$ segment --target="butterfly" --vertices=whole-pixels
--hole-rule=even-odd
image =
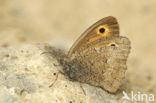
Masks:
[[[67,55],[68,61],[69,68],[67,69],[66,67],[65,71],[69,77],[73,80],[99,87],[112,93],[116,92],[119,88],[123,79],[124,79],[126,70],[127,70],[126,62],[131,48],[130,44],[130,40],[127,38],[119,35],[119,25],[116,18],[111,16],[102,19],[98,21],[91,26],[78,38],[69,51]]]

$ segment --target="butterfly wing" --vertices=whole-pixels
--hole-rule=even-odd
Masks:
[[[110,92],[115,92],[119,87],[123,78],[124,78],[126,69],[127,69],[126,64],[127,59],[128,55],[130,52],[130,42],[127,38],[123,37],[110,37],[108,38],[102,38],[93,42],[90,44],[88,44],[84,45],[75,52],[72,57],[73,57],[72,60],[73,61],[80,65],[80,67],[78,68],[73,68],[70,70],[70,74],[72,74],[72,76],[71,78],[80,82],[82,82],[90,84],[96,86],[98,86]]]
[[[75,52],[78,49],[83,45],[90,43],[100,38],[102,38],[114,36],[119,36],[119,25],[116,19],[117,18],[111,17],[113,16],[110,16],[106,17],[100,20],[91,26],[78,38],[69,51],[67,56],[70,57],[74,51]]]

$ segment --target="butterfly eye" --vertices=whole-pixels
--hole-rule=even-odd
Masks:
[[[117,44],[112,44],[109,46],[115,47],[116,45]]]
[[[105,32],[105,28],[100,28],[99,31],[100,33],[104,33]]]
[[[104,36],[106,36],[108,31],[106,25],[100,25],[96,30],[97,35]]]
[[[107,45],[113,47],[118,47],[120,45],[116,44],[118,43],[112,42]]]

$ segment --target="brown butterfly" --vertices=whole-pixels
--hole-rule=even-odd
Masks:
[[[65,71],[70,78],[77,81],[89,84],[95,86],[100,87],[108,91],[113,93],[116,92],[125,76],[125,72],[127,68],[126,63],[128,56],[130,52],[130,43],[129,39],[125,37],[119,36],[119,26],[117,21],[114,17],[110,16],[105,18],[104,18],[94,24],[81,35],[71,48],[68,53],[68,61],[67,65],[68,65],[65,69]]]

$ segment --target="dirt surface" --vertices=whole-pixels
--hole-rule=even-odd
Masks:
[[[155,21],[156,15],[156,1],[154,0],[147,1],[147,0],[138,1],[136,0],[128,0],[130,1],[122,0],[100,0],[96,1],[86,0],[67,0],[62,2],[61,0],[53,1],[55,0],[27,0],[23,1],[19,0],[0,0],[0,46],[4,47],[18,45],[22,43],[26,43],[47,42],[59,46],[68,50],[73,43],[80,35],[83,31],[91,25],[98,20],[102,18],[110,15],[114,16],[118,19],[120,26],[121,31],[121,35],[127,37],[131,40],[132,44],[132,48],[131,53],[128,60],[128,69],[127,73],[126,78],[131,84],[141,89],[150,93],[156,93],[156,62],[155,64],[156,58],[156,45],[155,47],[156,42],[155,37],[156,39],[156,19]]]

